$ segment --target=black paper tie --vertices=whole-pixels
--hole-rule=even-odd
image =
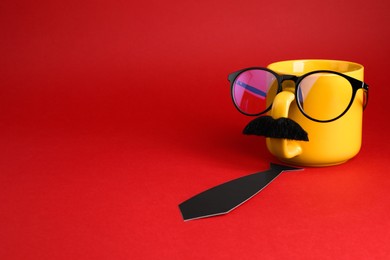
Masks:
[[[303,170],[302,168],[298,168],[270,163],[270,169],[265,171],[252,174],[235,179],[214,187],[196,195],[180,204],[179,205],[180,210],[185,221],[195,219],[220,215],[228,213],[242,204],[254,196],[264,188],[281,173],[285,171],[290,171]]]

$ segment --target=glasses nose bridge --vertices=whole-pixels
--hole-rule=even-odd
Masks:
[[[281,83],[282,83],[287,80],[290,80],[294,82],[295,83],[297,82],[298,78],[297,76],[293,75],[281,75]]]
[[[294,75],[281,75],[281,81],[280,79],[281,89],[289,91],[294,92],[296,86],[297,80],[298,82],[298,77]]]

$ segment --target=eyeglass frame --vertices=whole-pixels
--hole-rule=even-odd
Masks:
[[[368,103],[369,86],[364,82],[356,79],[352,77],[336,71],[326,70],[317,70],[309,72],[300,76],[292,75],[289,74],[281,75],[277,73],[270,69],[262,67],[249,67],[233,72],[228,75],[228,80],[231,85],[231,95],[234,105],[239,112],[245,115],[250,116],[258,116],[263,114],[269,111],[272,108],[273,100],[270,104],[265,110],[259,113],[255,114],[250,114],[243,111],[239,108],[235,101],[233,92],[234,84],[239,75],[247,71],[252,70],[263,70],[268,72],[274,75],[277,80],[278,84],[278,88],[275,95],[283,91],[282,83],[287,80],[292,80],[295,85],[295,100],[298,100],[297,96],[298,94],[298,87],[302,80],[306,77],[313,74],[320,73],[328,73],[337,75],[342,77],[346,79],[350,84],[353,90],[350,102],[344,111],[338,116],[332,119],[326,120],[322,120],[316,119],[306,114],[298,101],[297,105],[302,114],[309,119],[316,122],[325,123],[331,122],[336,120],[345,115],[352,105],[358,90],[363,89],[366,93],[366,101],[363,105],[363,110],[365,109]]]

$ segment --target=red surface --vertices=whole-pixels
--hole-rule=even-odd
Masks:
[[[0,259],[386,259],[390,258],[390,199],[388,118],[390,41],[388,35],[390,6],[388,1],[266,1],[135,1],[2,1],[0,9],[0,80]],[[178,207],[179,203],[205,189],[240,176],[266,169],[270,161],[277,162],[266,150],[264,138],[243,136],[240,131],[250,119],[238,113],[230,100],[227,73],[248,66],[264,66],[272,62],[296,58],[329,58],[355,61],[366,65],[365,79],[370,86],[370,100],[364,115],[363,148],[357,157],[343,165],[324,168],[308,168],[304,171],[283,174],[257,196],[226,216],[187,222],[183,222]]]

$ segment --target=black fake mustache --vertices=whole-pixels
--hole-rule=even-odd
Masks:
[[[270,116],[263,116],[255,119],[248,123],[248,125],[244,128],[243,133],[247,135],[255,135],[268,137],[273,138],[280,138],[292,140],[309,141],[307,132],[296,122],[288,118],[282,118],[274,119]]]

